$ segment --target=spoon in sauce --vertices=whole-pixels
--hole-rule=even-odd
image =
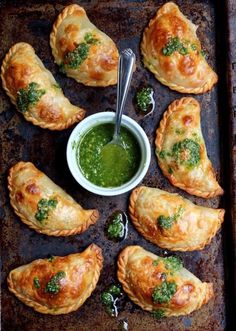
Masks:
[[[123,157],[125,158],[126,151],[125,149],[126,147],[120,137],[120,130],[122,115],[127,97],[128,92],[130,85],[132,76],[134,69],[136,57],[132,50],[128,48],[122,51],[119,58],[118,71],[117,96],[116,110],[115,123],[113,138],[107,145],[103,146],[101,155],[107,160],[109,159],[110,161],[115,162],[117,158]]]

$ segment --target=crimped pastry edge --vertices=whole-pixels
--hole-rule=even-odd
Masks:
[[[8,187],[10,194],[10,201],[11,205],[13,208],[16,215],[20,217],[21,221],[32,229],[39,233],[48,235],[49,236],[69,236],[77,234],[80,234],[87,230],[90,225],[95,224],[99,217],[99,213],[98,210],[92,210],[91,209],[92,213],[85,223],[78,227],[74,229],[66,230],[55,230],[43,229],[34,224],[26,218],[25,217],[18,209],[14,202],[14,198],[12,194],[13,188],[12,180],[13,176],[13,173],[22,167],[22,165],[27,163],[32,164],[31,162],[25,162],[21,161],[16,164],[10,168],[9,172],[8,181]]]
[[[179,183],[175,178],[173,174],[169,174],[162,165],[157,154],[157,149],[161,151],[166,126],[168,119],[180,106],[184,106],[191,103],[196,105],[200,112],[200,106],[197,100],[191,97],[183,97],[183,98],[175,100],[170,104],[167,110],[164,114],[159,126],[156,131],[156,137],[155,141],[156,149],[156,153],[159,165],[165,177],[167,177],[171,183],[171,184],[184,190],[190,194],[200,197],[205,198],[210,198],[215,197],[224,193],[223,189],[220,186],[217,181],[218,187],[217,189],[211,192],[207,191],[203,191],[198,189],[189,187],[182,183]],[[215,172],[211,165],[213,175],[216,180]],[[209,160],[211,164],[212,165],[211,161]]]
[[[11,102],[16,106],[17,111],[21,113],[27,121],[28,121],[42,128],[52,130],[59,130],[57,131],[63,130],[82,120],[84,118],[86,111],[78,106],[78,113],[74,115],[65,122],[61,123],[47,123],[43,121],[39,121],[39,120],[29,115],[22,114],[22,113],[17,107],[16,98],[10,91],[7,87],[6,78],[5,80],[5,75],[9,62],[14,53],[15,53],[19,50],[17,49],[23,48],[32,50],[35,55],[35,51],[34,49],[30,44],[23,42],[19,42],[11,47],[5,57],[2,63],[1,70],[1,75],[2,83],[3,87],[7,94],[10,98]]]
[[[146,188],[145,186],[142,186],[135,188],[132,192],[130,196],[129,209],[129,214],[132,221],[134,225],[137,230],[145,239],[162,248],[167,249],[173,251],[185,251],[183,252],[199,250],[205,249],[203,248],[208,245],[216,234],[224,220],[225,209],[218,209],[218,222],[216,226],[205,242],[204,241],[201,245],[189,247],[190,248],[182,247],[174,247],[173,249],[172,245],[165,244],[159,243],[151,236],[148,236],[141,225],[139,220],[136,215],[135,210],[135,205],[139,195],[140,194],[142,190]]]
[[[95,252],[97,258],[97,262],[96,269],[94,273],[93,283],[91,283],[91,285],[87,295],[83,295],[78,302],[71,306],[58,308],[57,310],[51,309],[46,306],[44,306],[29,298],[27,298],[23,295],[19,293],[15,290],[13,281],[11,275],[11,274],[15,269],[12,270],[9,274],[7,279],[8,287],[9,291],[13,293],[18,299],[28,306],[32,308],[36,311],[40,313],[54,315],[66,314],[76,310],[80,308],[86,300],[89,296],[90,297],[97,284],[103,264],[103,260],[102,251],[100,247],[95,244],[90,244],[85,250],[89,249]]]

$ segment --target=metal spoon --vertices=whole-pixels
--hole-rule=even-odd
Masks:
[[[120,57],[119,56],[118,73],[117,96],[116,110],[115,123],[115,127],[112,141],[107,144],[113,144],[118,145],[124,149],[125,147],[120,137],[120,127],[121,123],[122,115],[127,97],[128,92],[130,85],[136,59],[135,55],[132,50],[128,48],[122,51]],[[106,144],[102,149],[106,148]]]

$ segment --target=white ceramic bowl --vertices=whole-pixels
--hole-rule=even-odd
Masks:
[[[140,146],[141,154],[141,160],[139,168],[134,176],[126,183],[118,187],[110,188],[104,188],[96,185],[87,180],[84,176],[80,169],[79,165],[77,163],[76,154],[78,143],[80,140],[89,129],[99,124],[106,123],[114,123],[115,119],[115,113],[111,112],[100,112],[86,118],[75,127],[70,136],[68,141],[67,148],[67,162],[70,170],[73,176],[78,183],[83,187],[89,191],[96,194],[104,196],[113,196],[122,194],[131,190],[138,185],[143,178],[147,172],[150,163],[151,155],[150,145],[147,137],[145,133],[141,127],[137,123],[137,122],[125,115],[122,116],[122,120],[121,124],[129,130],[136,138]]]

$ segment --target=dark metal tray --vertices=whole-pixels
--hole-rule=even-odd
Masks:
[[[236,153],[234,146],[236,134],[234,119],[236,115],[236,86],[236,54],[235,40],[236,26],[235,0],[224,1],[196,0],[176,0],[182,11],[195,23],[199,25],[198,35],[209,56],[209,61],[219,74],[220,80],[216,87],[209,93],[196,96],[202,107],[202,127],[209,156],[213,163],[220,181],[225,190],[225,197],[206,200],[191,196],[170,185],[160,172],[154,153],[154,143],[155,131],[164,111],[173,100],[184,96],[160,84],[142,65],[140,56],[139,45],[143,30],[160,5],[166,1],[130,1],[101,0],[88,1],[9,1],[0,1],[0,34],[1,38],[0,61],[14,43],[21,41],[30,42],[38,55],[60,83],[69,99],[75,104],[79,104],[87,110],[87,115],[115,107],[116,95],[116,87],[100,88],[86,87],[60,74],[57,67],[54,63],[49,44],[49,36],[54,20],[64,7],[72,2],[76,2],[84,6],[91,21],[114,39],[120,49],[131,47],[137,55],[137,69],[134,75],[126,109],[126,113],[140,124],[146,132],[152,146],[152,159],[150,167],[143,184],[164,189],[170,192],[177,192],[198,204],[215,208],[219,206],[226,208],[226,216],[222,229],[203,251],[177,253],[183,260],[186,267],[204,281],[212,281],[214,285],[215,297],[201,309],[187,316],[158,321],[127,299],[123,310],[117,318],[108,317],[100,301],[100,295],[106,286],[116,280],[116,257],[122,248],[131,244],[138,244],[158,254],[163,254],[163,250],[149,243],[139,235],[130,222],[128,238],[120,243],[113,243],[104,236],[104,225],[108,216],[116,209],[127,210],[129,194],[108,198],[97,196],[86,191],[75,182],[67,167],[65,154],[66,144],[72,128],[61,132],[51,132],[32,125],[17,112],[2,89],[0,93],[0,117],[2,148],[1,166],[2,174],[1,216],[3,220],[1,228],[2,240],[2,330],[9,331],[63,330],[68,331],[106,331],[119,330],[119,322],[124,319],[128,320],[129,331],[176,330],[216,331],[223,330],[233,330],[233,287],[235,266],[234,259],[235,228],[233,224],[233,217],[235,213]],[[41,257],[45,257],[49,254],[58,255],[65,255],[82,250],[93,242],[103,248],[104,266],[97,288],[92,295],[78,311],[62,316],[41,315],[17,300],[7,289],[6,278],[11,269]],[[31,161],[86,208],[92,207],[100,209],[101,217],[97,224],[81,235],[64,238],[56,238],[38,234],[22,223],[10,208],[7,186],[7,174],[10,167],[20,160]],[[133,99],[136,89],[145,82],[151,85],[155,88],[156,110],[151,116],[143,118],[135,113],[133,106]]]

